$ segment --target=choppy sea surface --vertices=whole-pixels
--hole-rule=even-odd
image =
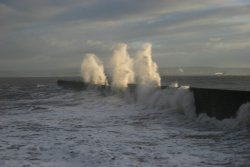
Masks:
[[[105,95],[94,89],[82,91],[70,90],[61,88],[56,85],[57,78],[0,78],[0,167],[25,167],[34,166],[49,167],[88,166],[92,167],[99,166],[150,166],[178,166],[183,167],[198,166],[202,167],[221,166],[225,167],[250,166],[250,131],[248,127],[235,126],[235,122],[240,121],[232,119],[224,121],[219,121],[212,118],[191,118],[179,111],[179,107],[161,107],[153,105],[149,105],[145,102],[135,102],[127,97],[125,98],[115,94]],[[250,77],[166,77],[162,79],[164,85],[177,82],[181,85],[188,85],[198,87],[206,87],[245,90],[250,90]],[[167,98],[177,98],[171,95]]]

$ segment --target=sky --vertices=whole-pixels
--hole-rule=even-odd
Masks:
[[[122,42],[128,44],[130,53],[133,58],[135,51],[140,48],[143,43],[148,42],[152,43],[153,51],[153,58],[157,63],[161,67],[204,66],[223,67],[250,67],[250,0],[70,0],[0,0],[0,71],[24,71],[55,70],[79,68],[83,58],[86,53],[95,53],[104,63],[107,68],[115,45]]]

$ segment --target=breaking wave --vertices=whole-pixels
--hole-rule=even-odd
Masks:
[[[111,83],[108,83],[106,75],[104,72],[104,66],[97,56],[93,54],[87,54],[83,61],[81,68],[84,82],[97,85],[111,85],[111,92],[114,94],[118,94],[126,99],[127,101],[132,102],[143,103],[146,107],[150,107],[168,111],[175,111],[184,115],[188,118],[200,123],[208,123],[215,126],[223,128],[230,128],[247,127],[250,123],[250,103],[244,104],[240,107],[236,117],[234,118],[219,120],[209,117],[203,113],[197,116],[195,106],[195,102],[194,97],[188,86],[183,86],[179,87],[178,83],[171,83],[167,89],[161,89],[161,78],[158,72],[158,65],[153,61],[152,54],[152,45],[148,43],[143,44],[134,57],[131,57],[128,52],[128,47],[126,43],[117,44],[113,52],[113,55],[110,60],[110,64],[112,68]],[[135,84],[137,88],[131,88],[131,84]]]

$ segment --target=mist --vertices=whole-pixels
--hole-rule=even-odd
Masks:
[[[152,60],[152,45],[149,43],[145,43],[142,48],[138,51],[137,56],[135,59],[134,63],[136,78],[136,83],[138,83],[140,85],[148,85],[152,86],[157,87],[161,86],[161,80],[160,76],[158,72],[158,67],[156,63]]]
[[[81,67],[81,71],[82,77],[84,81],[84,82],[97,85],[107,85],[107,78],[104,72],[104,69],[103,64],[98,57],[94,54],[86,54],[86,55],[83,60]]]
[[[123,43],[119,43],[121,44],[117,44],[113,52],[113,55],[111,59],[112,75],[112,88],[116,89],[117,88],[125,88],[129,85],[128,84],[134,83],[134,64],[133,60],[130,56],[127,51],[127,44]]]
[[[158,68],[157,64],[153,61],[152,56],[152,45],[149,43],[145,43],[132,58],[128,52],[128,48],[127,44],[123,43],[119,43],[114,48],[112,57],[110,59],[110,65],[112,70],[111,79],[111,86],[113,90],[118,89],[122,89],[126,88],[130,84],[136,84],[142,87],[149,87],[156,88],[161,86],[161,80],[160,76],[158,72]],[[99,58],[93,54],[87,54],[83,61],[81,68],[82,75],[84,82],[94,84],[104,85],[107,84],[107,79],[105,74],[103,65]]]

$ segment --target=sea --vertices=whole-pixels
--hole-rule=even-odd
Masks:
[[[189,111],[181,112],[179,97],[173,92],[168,95],[166,100],[164,95],[151,97],[147,93],[141,101],[135,101],[132,97],[114,93],[110,94],[104,94],[95,89],[79,90],[65,89],[58,86],[56,82],[58,79],[77,80],[81,78],[71,77],[29,77],[25,78],[0,78],[0,167],[7,167],[114,167],[161,167],[236,167],[250,167],[250,132],[249,128],[250,114],[244,116],[244,125],[241,118],[232,118],[220,121],[205,115],[192,117]],[[250,76],[167,76],[162,78],[162,85],[182,85],[186,86],[250,91]],[[184,105],[188,98],[182,98]],[[186,97],[185,94],[177,94],[182,97]]]

